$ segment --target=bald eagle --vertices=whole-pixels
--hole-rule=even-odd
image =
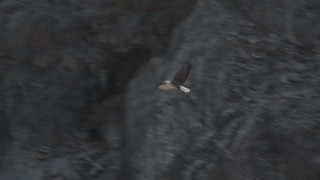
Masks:
[[[187,62],[185,62],[181,68],[176,74],[173,80],[171,81],[167,80],[163,81],[161,85],[158,88],[161,90],[166,91],[175,90],[177,89],[185,93],[189,93],[190,91],[190,89],[183,86],[182,85],[186,80],[187,79],[191,68],[191,64]]]

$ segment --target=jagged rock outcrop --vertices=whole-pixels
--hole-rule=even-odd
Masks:
[[[127,174],[126,179],[144,180],[177,179],[194,180],[229,179],[317,179],[320,175],[319,161],[320,135],[319,113],[320,101],[318,93],[320,80],[319,75],[319,22],[314,22],[320,14],[314,7],[320,7],[317,1],[308,1],[297,3],[297,1],[241,1],[199,0],[192,14],[175,31],[167,55],[159,58],[153,58],[147,68],[131,81],[126,98],[126,113],[127,131],[126,138]],[[185,85],[193,91],[188,95],[178,92],[161,92],[155,88],[162,80],[172,77],[185,60],[191,61],[193,65],[190,76]]]

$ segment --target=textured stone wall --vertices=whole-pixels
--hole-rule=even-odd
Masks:
[[[18,180],[65,179],[71,180],[92,179],[156,180],[267,179],[318,179],[320,168],[319,77],[319,30],[320,3],[315,0],[300,1],[296,0],[276,1],[235,0],[231,1],[219,0],[177,0],[139,0],[134,2],[130,0],[81,0],[77,1],[55,0],[50,1],[6,0],[0,2],[0,179]],[[185,86],[191,89],[191,94],[158,91],[157,87],[163,80],[172,78],[184,61],[192,62],[192,68]]]
[[[313,21],[320,13],[311,7],[318,7],[316,2],[274,1],[255,2],[257,1],[222,1],[198,0],[193,12],[176,30],[171,41],[168,54],[151,60],[150,67],[131,81],[126,101],[127,145],[129,179],[149,180],[172,179],[200,180],[213,179],[316,179],[319,175],[319,141],[319,86],[319,33],[317,28],[320,24]],[[193,66],[185,86],[191,88],[191,93],[187,95],[180,92],[161,92],[155,88],[163,80],[172,78],[185,60],[191,61]]]
[[[138,0],[133,3],[129,0],[81,0],[77,1],[63,0],[44,1],[40,0],[29,1],[21,0],[5,0],[0,2],[0,179],[21,179],[25,180],[50,179],[118,179],[121,174],[124,125],[124,115],[123,104],[128,82],[142,66],[146,64],[152,55],[164,52],[172,30],[192,9],[194,0],[152,1]]]

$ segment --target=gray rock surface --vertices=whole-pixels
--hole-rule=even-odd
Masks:
[[[320,55],[319,12],[320,2],[313,0],[302,1],[294,0],[279,1],[271,0],[260,2],[252,0],[239,1],[207,0],[153,0],[138,0],[134,2],[129,0],[50,0],[5,0],[0,2],[0,180],[34,180],[49,179],[53,180],[112,179],[152,180],[271,179],[320,179],[320,131],[319,61]],[[179,92],[162,92],[156,88],[163,80],[172,78],[184,61],[191,61],[192,68],[185,86],[192,89],[188,95]]]
[[[168,55],[160,58],[153,58],[150,63],[151,68],[144,71],[131,81],[126,98],[127,141],[128,173],[127,179],[147,180],[172,179],[198,180],[215,179],[316,179],[320,177],[320,166],[314,161],[319,155],[320,142],[319,123],[319,110],[320,105],[319,90],[319,32],[317,28],[320,22],[308,24],[320,14],[310,6],[318,7],[314,1],[300,3],[293,1],[264,1],[263,3],[254,1],[223,1],[199,0],[192,14],[176,30],[170,45]],[[162,81],[173,76],[185,60],[192,62],[193,66],[189,78],[185,84],[192,92],[188,95],[178,92],[163,92],[156,90],[156,86]],[[300,22],[307,24],[312,28],[303,29]],[[310,15],[297,18],[301,11]]]
[[[170,33],[173,29],[191,10],[194,0],[152,1],[138,0],[133,3],[129,0],[82,0],[76,1],[70,0],[36,1],[22,0],[5,0],[0,2],[0,179],[30,180],[45,179],[119,179],[123,162],[124,113],[123,106],[123,99],[128,81],[132,78],[137,70],[148,61],[152,54],[163,52],[167,45]],[[174,10],[179,6],[179,11]]]

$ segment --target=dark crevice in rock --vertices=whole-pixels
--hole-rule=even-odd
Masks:
[[[113,51],[109,51],[112,60],[110,60],[107,66],[107,70],[109,71],[110,78],[109,79],[109,83],[108,96],[111,97],[120,94],[124,94],[126,91],[127,86],[128,82],[132,79],[139,68],[140,68],[148,62],[151,56],[151,54],[150,50],[143,47],[135,47],[128,52],[122,53],[117,52]],[[108,68],[109,66],[110,68],[109,70]]]

